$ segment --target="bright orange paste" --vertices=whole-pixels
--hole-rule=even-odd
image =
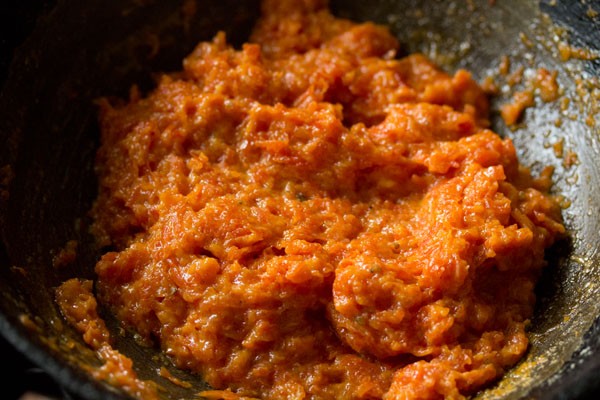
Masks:
[[[101,191],[93,209],[94,232],[102,243],[114,246],[96,265],[98,297],[126,326],[159,346],[179,368],[196,371],[214,388],[265,399],[460,399],[493,382],[522,357],[528,346],[526,327],[534,306],[534,286],[544,264],[544,252],[564,230],[557,202],[549,194],[549,170],[536,179],[519,163],[512,143],[488,129],[488,99],[467,70],[448,75],[421,54],[397,59],[398,42],[385,28],[371,23],[358,24],[332,16],[322,0],[267,0],[249,43],[238,50],[228,45],[222,32],[211,42],[202,43],[184,60],[182,72],[163,76],[156,89],[144,98],[134,92],[128,104],[101,103],[102,144],[96,159]]]

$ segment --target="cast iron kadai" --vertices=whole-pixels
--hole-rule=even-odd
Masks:
[[[146,90],[152,86],[152,73],[179,69],[181,60],[200,40],[210,40],[218,30],[225,30],[230,41],[239,44],[245,40],[258,13],[258,1],[201,1],[192,20],[182,18],[182,1],[64,1],[22,4],[20,10],[45,10],[32,33],[14,52],[1,57],[13,56],[0,94],[0,232],[0,331],[7,340],[78,399],[128,399],[121,390],[96,381],[76,365],[82,363],[99,364],[95,356],[74,331],[61,322],[52,289],[69,277],[93,278],[93,267],[99,254],[86,230],[86,214],[96,193],[96,178],[93,171],[94,153],[99,141],[94,98],[107,95],[125,97],[131,84],[136,83]],[[572,102],[562,111],[557,101],[527,110],[524,125],[512,131],[495,114],[492,128],[513,139],[522,162],[538,172],[543,165],[556,166],[554,191],[571,201],[563,213],[570,237],[548,251],[549,264],[538,286],[538,302],[531,328],[531,350],[523,362],[494,387],[477,395],[482,399],[576,399],[595,392],[600,375],[600,161],[600,122],[593,109],[599,94],[585,84],[600,76],[600,60],[561,60],[557,48],[560,41],[597,52],[600,41],[600,19],[593,13],[600,8],[598,1],[523,1],[519,0],[393,1],[332,1],[335,14],[358,20],[371,20],[391,26],[407,52],[424,51],[450,71],[465,66],[479,81],[496,68],[502,54],[510,56],[513,68],[539,66],[559,71],[558,82]],[[166,362],[155,350],[139,347],[129,336],[112,335],[119,338],[116,347],[133,359],[142,379],[155,379],[166,388],[164,399],[196,398],[194,394],[208,387],[201,379],[169,367],[175,376],[194,383],[189,390],[158,377],[155,371]],[[79,240],[77,260],[61,270],[52,267],[52,256],[69,240]],[[578,162],[567,168],[550,145],[562,140],[564,147],[576,154]],[[563,124],[558,128],[553,122],[560,117]],[[495,99],[495,108],[507,97]],[[158,52],[151,46],[159,40]]]

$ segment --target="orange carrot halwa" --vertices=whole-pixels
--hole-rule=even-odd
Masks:
[[[487,96],[467,70],[448,74],[419,53],[398,59],[399,42],[385,27],[337,18],[330,13],[324,0],[267,0],[249,42],[236,50],[221,32],[210,42],[201,42],[183,62],[183,71],[165,75],[148,96],[134,95],[125,105],[101,101],[101,146],[96,157],[100,192],[92,210],[93,232],[102,244],[114,247],[97,262],[97,297],[125,326],[160,347],[178,367],[196,372],[215,389],[263,399],[462,399],[491,383],[523,357],[528,345],[526,328],[535,303],[534,287],[544,265],[544,252],[564,230],[557,202],[549,194],[549,173],[535,179],[519,161],[512,142],[489,130]]]

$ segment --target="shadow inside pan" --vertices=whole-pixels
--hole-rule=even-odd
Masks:
[[[93,278],[93,267],[102,249],[95,248],[87,232],[87,212],[97,191],[93,165],[98,136],[94,98],[106,95],[125,97],[132,83],[150,90],[155,72],[179,70],[181,60],[198,41],[211,39],[218,30],[226,29],[229,40],[240,45],[246,38],[258,13],[257,1],[206,2],[194,13],[186,12],[185,1],[118,1],[61,2],[41,21],[28,41],[17,52],[0,99],[0,128],[4,145],[0,150],[0,224],[3,244],[0,248],[0,329],[15,346],[27,354],[76,395],[91,399],[127,397],[117,389],[91,379],[82,368],[100,364],[95,355],[61,319],[52,299],[52,289],[70,276]],[[463,67],[473,72],[478,80],[496,75],[502,55],[511,57],[511,70],[545,68],[559,72],[558,81],[570,103],[541,103],[526,111],[523,125],[509,130],[495,112],[493,130],[513,139],[522,162],[538,173],[546,164],[556,167],[554,193],[562,195],[571,203],[563,212],[570,236],[548,252],[549,265],[540,281],[536,314],[531,326],[531,349],[526,358],[495,387],[481,393],[480,398],[547,398],[548,392],[570,399],[595,386],[593,370],[599,365],[598,323],[594,323],[600,313],[599,263],[600,199],[599,131],[592,122],[597,100],[593,78],[599,76],[600,66],[596,60],[560,60],[560,43],[568,38],[575,45],[592,46],[600,42],[596,21],[587,15],[587,6],[568,2],[544,3],[516,1],[428,1],[332,1],[334,13],[357,20],[371,20],[390,26],[408,52],[422,51],[450,71]],[[153,379],[165,388],[164,399],[190,397],[207,387],[201,380],[176,369],[154,349],[141,347],[129,335],[117,335],[117,348],[133,359],[141,379]],[[69,240],[79,241],[76,262],[60,268],[53,268],[53,257]],[[192,388],[182,388],[155,373],[164,364],[175,376],[193,383]],[[495,111],[519,85],[501,92],[494,102]],[[571,36],[552,25],[542,12],[549,14],[559,26],[571,27]],[[118,332],[117,322],[108,318],[114,332]]]

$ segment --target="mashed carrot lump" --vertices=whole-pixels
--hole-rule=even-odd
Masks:
[[[419,53],[397,59],[398,41],[386,28],[370,23],[355,23],[332,16],[323,0],[267,0],[249,42],[235,50],[220,32],[212,42],[201,43],[183,62],[183,71],[163,76],[156,88],[145,97],[133,93],[128,104],[101,103],[102,144],[96,161],[101,187],[93,211],[95,236],[116,250],[106,253],[96,265],[99,302],[109,307],[125,326],[159,345],[178,367],[198,373],[214,388],[265,399],[413,399],[464,398],[495,380],[522,357],[528,346],[526,328],[534,306],[534,286],[545,263],[544,252],[564,230],[557,202],[549,194],[550,170],[535,178],[519,162],[512,143],[489,130],[487,96],[465,69],[449,75]]]

